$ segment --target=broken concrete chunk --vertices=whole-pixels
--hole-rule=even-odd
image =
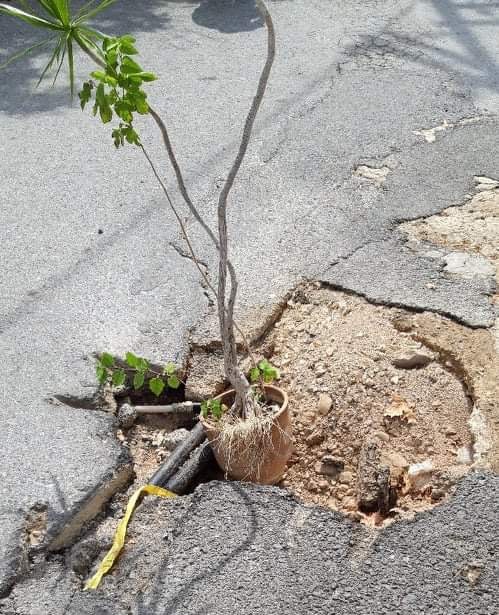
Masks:
[[[357,498],[359,509],[365,512],[379,512],[383,514],[387,513],[391,506],[390,483],[390,473],[389,468],[381,463],[381,455],[378,441],[374,440],[369,440],[362,448],[360,453],[358,467]]]
[[[322,394],[319,399],[318,408],[318,410],[319,414],[324,415],[328,414],[328,413],[332,406],[333,401],[331,397],[330,396],[326,394]]]
[[[392,360],[392,364],[399,369],[412,369],[427,366],[434,358],[434,354],[424,349],[419,349],[417,350],[406,350],[395,356]]]
[[[387,177],[391,170],[388,166],[383,166],[378,168],[365,165],[361,165],[354,170],[354,175],[373,181],[377,186],[381,186],[385,181]]]
[[[171,451],[175,450],[179,444],[181,444],[189,434],[189,430],[183,428],[179,428],[169,433],[164,436],[161,444],[166,450]]]
[[[487,190],[492,190],[499,187],[499,181],[485,176],[475,176],[474,179],[477,185],[475,187],[475,191],[479,192]]]
[[[462,252],[452,252],[444,257],[445,264],[444,271],[459,275],[465,278],[482,277],[491,277],[495,275],[495,269],[491,262],[481,255]]]
[[[409,490],[414,491],[421,491],[429,484],[433,470],[433,465],[431,460],[426,460],[420,463],[413,464],[409,467],[407,475],[408,485]]]
[[[464,465],[468,465],[472,463],[472,452],[469,446],[462,446],[464,447],[460,447],[457,451],[457,463]]]

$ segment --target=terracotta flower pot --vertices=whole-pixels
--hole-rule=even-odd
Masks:
[[[265,389],[269,400],[279,405],[280,409],[272,418],[271,428],[262,445],[252,450],[242,441],[239,447],[237,441],[232,441],[232,446],[228,447],[220,437],[220,430],[216,421],[200,417],[218,464],[229,478],[262,484],[273,484],[279,481],[282,477],[293,448],[291,418],[288,405],[288,398],[286,392],[275,386],[265,385]],[[224,404],[230,407],[234,399],[234,390],[229,390],[216,397]]]

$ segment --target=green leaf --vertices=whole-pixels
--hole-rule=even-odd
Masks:
[[[61,51],[65,43],[64,44],[65,38],[63,34],[57,39],[57,43],[48,62],[42,72],[37,83],[37,88],[43,80],[46,74],[50,71],[56,60],[59,61]]]
[[[121,38],[120,43],[120,47],[122,52],[129,55],[133,55],[138,54],[138,51],[133,44],[127,41],[123,41]]]
[[[130,43],[132,44],[136,42],[136,38],[129,34],[125,34],[127,35],[122,35],[119,39],[120,43],[121,41],[125,42]]]
[[[114,372],[112,376],[112,382],[114,386],[121,386],[125,383],[126,377],[125,371],[123,369],[119,369]]]
[[[145,378],[144,373],[140,372],[137,372],[134,376],[133,381],[133,385],[135,390],[139,389],[143,386]]]
[[[91,74],[92,77],[100,81],[103,81],[106,75],[103,71],[93,71]]]
[[[96,366],[96,375],[98,380],[100,384],[104,384],[106,382],[107,376],[107,371],[103,365],[99,362],[98,362]]]
[[[166,375],[170,376],[175,374],[177,370],[177,368],[175,364],[171,362],[170,362],[165,365],[164,370],[163,370]]]
[[[65,29],[63,25],[40,17],[32,13],[1,3],[0,4],[0,12],[19,19],[26,22],[35,27],[40,28],[61,31]]]
[[[209,414],[216,420],[219,420],[227,409],[227,407],[223,405],[219,399],[212,399],[201,402],[201,413],[204,418],[207,418]]]
[[[213,416],[216,420],[218,420],[222,417],[223,413],[222,405],[220,400],[211,400],[211,412]]]
[[[101,362],[104,367],[111,368],[114,366],[114,357],[110,354],[105,352],[101,354],[100,360]]]
[[[135,61],[128,57],[124,57],[121,63],[121,72],[126,75],[132,73],[140,73],[142,70],[141,66],[135,62]]]
[[[140,145],[140,141],[139,137],[137,133],[131,126],[128,126],[124,128],[123,127],[122,131],[125,136],[127,142],[131,144]]]
[[[89,7],[96,2],[92,1],[87,3],[80,11],[77,18],[74,23],[79,24],[84,21],[87,21],[106,9],[118,0],[102,0],[98,5],[98,6],[92,9],[90,8],[87,11],[86,7]]]
[[[176,375],[172,375],[167,378],[167,383],[169,387],[173,389],[177,389],[180,385],[181,383],[179,379]]]
[[[255,367],[251,369],[249,374],[250,376],[250,381],[253,383],[259,381],[260,377],[260,371],[258,367]]]
[[[149,382],[149,387],[151,391],[155,395],[157,396],[162,395],[161,394],[165,387],[165,383],[162,379],[158,377],[153,377]]]
[[[53,35],[21,51],[16,53],[8,58],[4,63],[0,65],[0,70],[6,67],[11,63],[28,55],[37,49],[47,45],[50,42],[54,41],[57,35]]]
[[[82,89],[78,95],[80,99],[80,106],[83,111],[86,105],[90,100],[92,96],[92,91],[93,85],[89,82],[85,82],[83,85]]]
[[[139,76],[144,82],[151,82],[157,80],[157,76],[154,73],[150,72],[140,72],[135,76]]]
[[[126,355],[125,359],[127,364],[131,367],[137,367],[138,361],[138,357],[131,352],[127,352]]]
[[[145,372],[149,369],[149,364],[147,360],[143,358],[138,358],[137,364],[136,367],[137,370],[144,373]]]
[[[117,101],[114,107],[116,113],[121,119],[128,123],[133,121],[133,117],[130,106],[127,102],[120,100],[122,101]]]
[[[123,144],[122,141],[122,134],[121,129],[117,128],[118,129],[113,129],[112,134],[112,139],[113,137],[115,147],[118,148]]]

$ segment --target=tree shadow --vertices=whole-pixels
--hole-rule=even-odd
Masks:
[[[46,49],[38,50],[33,54],[15,61],[0,71],[2,78],[0,82],[0,111],[12,115],[19,115],[39,113],[62,107],[69,107],[73,104],[63,74],[54,87],[49,87],[51,83],[49,75],[44,85],[37,89],[36,84],[45,64],[48,60],[49,43]],[[163,30],[169,27],[171,22],[168,12],[168,3],[163,0],[148,0],[140,3],[135,0],[120,0],[96,18],[99,30],[114,35],[129,33],[152,32]],[[8,16],[0,15],[0,66],[14,54],[46,38],[46,33]],[[73,12],[76,13],[85,0],[79,0],[73,3]]]
[[[259,28],[263,27],[264,23],[262,18],[256,6],[255,0],[201,0],[198,7],[195,8],[192,15],[192,20],[198,25],[224,33],[235,33],[252,31]]]
[[[186,578],[182,586],[169,597],[167,603],[160,603],[161,598],[165,596],[165,588],[170,581],[164,573],[168,561],[171,557],[170,552],[158,563],[156,577],[151,590],[145,595],[139,595],[136,606],[138,615],[150,615],[163,613],[176,614],[178,608],[182,608],[178,601],[184,601],[195,592],[197,586],[206,579],[215,579],[228,566],[249,548],[255,541],[258,523],[255,503],[240,483],[232,482],[228,484],[238,498],[240,510],[245,512],[238,518],[239,528],[239,536],[228,553],[222,555],[217,562],[213,562],[213,558],[208,556],[204,566],[200,558],[197,563],[198,574],[193,574],[190,578]],[[189,518],[201,502],[199,495],[189,510]],[[176,535],[180,533],[182,526],[187,523],[187,514],[176,529]],[[223,514],[217,520],[221,530],[224,526]],[[234,519],[225,519],[229,524]],[[221,540],[226,541],[221,531]],[[200,532],[205,531],[200,528]],[[213,551],[217,551],[216,546]],[[199,613],[203,612],[202,608]]]
[[[476,29],[482,26],[490,28],[499,26],[499,18],[497,14],[497,3],[472,2],[458,3],[453,0],[426,0],[425,4],[432,8],[439,17],[438,28],[430,32],[428,38],[424,36],[417,36],[387,29],[376,36],[361,36],[353,47],[348,52],[349,57],[354,57],[379,55],[385,57],[390,56],[453,75],[457,75],[473,90],[481,89],[493,93],[499,93],[499,62],[491,49],[480,40]],[[442,45],[440,41],[448,37],[452,38],[453,46]]]

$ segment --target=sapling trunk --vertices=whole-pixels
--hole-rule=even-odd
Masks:
[[[271,16],[263,0],[256,0],[256,5],[266,25],[267,33],[267,54],[266,61],[259,79],[257,90],[245,122],[241,142],[235,159],[219,196],[218,205],[218,229],[220,246],[219,253],[219,270],[217,299],[220,330],[223,350],[225,372],[235,391],[234,410],[245,418],[253,411],[255,403],[249,382],[239,367],[237,359],[237,353],[234,329],[234,311],[238,285],[236,276],[231,276],[229,296],[227,300],[228,244],[227,213],[228,198],[246,153],[256,117],[265,93],[275,55],[275,32]]]
[[[231,300],[228,307],[224,306],[223,311],[230,314],[229,320],[231,324],[229,330],[230,339],[228,345],[231,349],[231,355],[224,365],[226,376],[231,384],[239,391],[238,400],[243,392],[249,393],[249,383],[237,366],[237,353],[234,332],[236,327],[255,368],[257,364],[251,350],[250,344],[243,332],[236,324],[233,317],[233,307],[238,285],[234,267],[226,255],[224,261],[225,265],[224,269],[229,272],[231,284]],[[160,116],[153,108],[149,107],[149,113],[161,132],[163,143],[167,152],[169,160],[174,172],[180,193],[191,213],[206,233],[220,253],[220,243],[217,237],[198,211],[188,193],[182,173],[173,149],[166,125]],[[179,223],[183,237],[187,244],[190,255],[205,281],[214,294],[220,308],[217,291],[201,268],[188,236],[185,226],[174,206],[166,187],[145,148],[142,145],[142,150],[156,178],[165,194],[171,208]],[[243,138],[244,147],[239,150],[238,159],[233,167],[232,184],[238,170],[248,144],[251,130],[247,131],[245,127]],[[84,52],[98,65],[103,68],[106,66],[102,59],[80,39],[76,36],[76,41]],[[224,351],[224,357],[226,357],[225,346],[225,335],[221,326],[221,338]],[[241,157],[241,149],[245,150]]]

